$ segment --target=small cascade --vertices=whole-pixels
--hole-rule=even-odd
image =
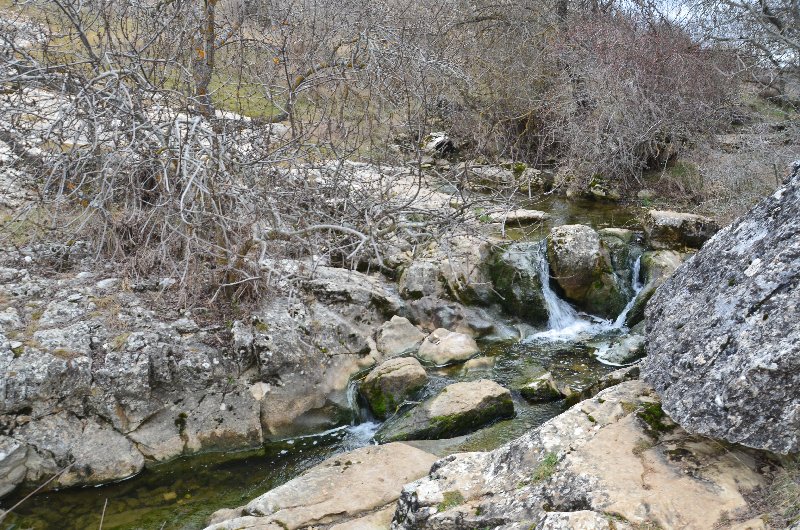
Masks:
[[[539,270],[538,272],[542,288],[542,292],[548,313],[548,330],[560,331],[571,327],[580,322],[581,320],[577,311],[568,303],[557,295],[550,286],[550,276],[549,263],[547,259],[546,248],[546,243],[544,240],[539,250]]]
[[[633,295],[621,313],[617,317],[612,326],[613,328],[618,329],[623,328],[627,316],[631,309],[632,309],[638,295],[640,293],[644,286],[640,279],[641,257],[640,255],[635,261],[632,268],[632,277],[631,284]]]

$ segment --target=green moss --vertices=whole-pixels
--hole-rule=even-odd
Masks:
[[[537,482],[542,481],[552,476],[555,471],[556,466],[558,462],[558,458],[556,453],[551,452],[545,455],[545,456],[538,464],[532,475],[532,481]]]
[[[187,422],[188,414],[184,412],[180,412],[174,421],[175,426],[178,428],[180,434],[183,434],[185,430]]]
[[[255,323],[254,327],[256,331],[261,332],[263,333],[268,331],[269,329],[269,325],[263,322],[259,321]]]
[[[671,423],[664,423],[665,419],[669,420],[668,416],[664,413],[660,403],[642,403],[637,412],[637,417],[641,419],[647,426],[650,434],[655,435],[672,431],[676,426]]]
[[[462,504],[466,501],[462,494],[458,491],[448,491],[443,493],[443,501],[437,505],[438,512],[442,512]]]

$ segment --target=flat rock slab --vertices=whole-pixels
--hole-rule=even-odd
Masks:
[[[498,419],[513,416],[514,408],[510,391],[491,380],[483,380],[455,383],[447,386],[440,393],[383,425],[376,435],[376,441],[387,442],[407,440],[448,438],[472,432]]]
[[[542,222],[550,218],[550,214],[539,210],[519,209],[508,211],[489,213],[490,220],[497,223],[516,224],[521,224],[519,225],[538,223]]]
[[[396,500],[405,484],[426,474],[437,457],[431,454],[402,443],[393,443],[379,446],[369,446],[330,458],[294,479],[258,497],[243,507],[235,510],[220,510],[213,515],[208,530],[261,529],[269,530],[276,529],[290,530],[315,525],[330,525],[364,517]]]
[[[456,530],[466,528],[553,529],[718,528],[717,524],[747,507],[746,493],[765,485],[757,453],[744,448],[724,447],[714,441],[686,433],[661,412],[656,393],[644,382],[635,379],[607,389],[506,445],[489,453],[464,453],[448,456],[435,464],[430,475],[404,487],[392,529]]]

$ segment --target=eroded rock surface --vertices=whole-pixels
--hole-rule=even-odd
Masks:
[[[392,529],[537,528],[713,528],[749,507],[744,495],[765,483],[758,470],[760,464],[747,450],[722,446],[711,440],[687,434],[662,414],[656,395],[648,385],[638,380],[625,382],[603,391],[503,447],[488,453],[465,453],[449,456],[435,463],[429,475],[404,487],[392,525]]]
[[[433,455],[400,442],[379,446],[369,446],[330,458],[294,479],[256,498],[243,507],[233,510],[221,510],[215,513],[207,530],[276,529],[292,530],[318,525],[343,524],[347,521],[362,518],[362,522],[375,510],[385,507],[397,499],[404,485],[424,475],[437,458]]]
[[[800,291],[800,177],[797,171],[787,184],[762,201],[741,218],[718,233],[657,290],[647,307],[648,355],[642,369],[643,376],[662,397],[665,410],[688,431],[785,454],[800,451]]]
[[[657,250],[666,249],[682,250],[689,248],[697,249],[718,231],[719,227],[713,219],[695,214],[670,211],[664,211],[650,210],[645,217],[645,234],[650,247]]]

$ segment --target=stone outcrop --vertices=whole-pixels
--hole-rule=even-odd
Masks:
[[[630,295],[630,284],[615,274],[609,251],[596,231],[586,225],[562,225],[552,229],[547,240],[547,255],[553,277],[567,298],[589,313],[609,318],[615,318],[624,308]]]
[[[207,530],[259,529],[264,530],[289,530],[335,524],[344,525],[340,528],[366,528],[346,524],[352,520],[368,521],[373,511],[382,509],[398,498],[403,485],[424,475],[437,458],[433,455],[400,442],[379,446],[369,446],[330,458],[294,479],[256,498],[241,508],[221,510],[213,515]]]
[[[642,369],[643,376],[662,397],[665,411],[689,431],[775,452],[793,453],[800,450],[800,278],[800,176],[797,172],[787,183],[735,222],[718,233],[657,290],[647,307],[647,356]]]
[[[381,443],[404,440],[448,438],[472,432],[498,419],[513,416],[514,408],[509,390],[490,380],[483,379],[479,381],[455,383],[447,386],[438,394],[384,424],[374,437]]]
[[[558,387],[552,373],[548,372],[517,388],[521,395],[527,400],[533,402],[544,402],[557,400],[563,397],[561,390]]]
[[[417,357],[423,361],[438,366],[443,366],[456,363],[463,362],[476,355],[479,351],[478,345],[473,338],[468,335],[462,333],[452,332],[443,328],[438,328],[425,338],[418,350]]]
[[[698,249],[720,229],[713,219],[699,215],[679,212],[650,210],[645,216],[644,225],[646,237],[649,246],[656,250],[671,249],[675,250]]]
[[[404,487],[392,526],[393,530],[410,529],[452,530],[468,528],[539,529],[563,529],[714,528],[748,510],[747,493],[765,484],[759,461],[742,448],[722,448],[714,441],[687,434],[664,415],[651,388],[641,381],[629,381],[600,392],[597,396],[579,404],[501,448],[488,453],[464,453],[451,455],[435,463],[428,476]]]
[[[396,410],[405,400],[423,387],[429,378],[422,366],[415,358],[395,358],[384,362],[370,372],[360,386],[360,391],[367,401],[372,412],[378,419],[384,419],[393,414]]]
[[[500,305],[509,313],[534,324],[547,323],[548,313],[542,292],[539,274],[540,260],[545,259],[538,243],[515,243],[494,253],[485,266],[487,274],[500,298]]]

